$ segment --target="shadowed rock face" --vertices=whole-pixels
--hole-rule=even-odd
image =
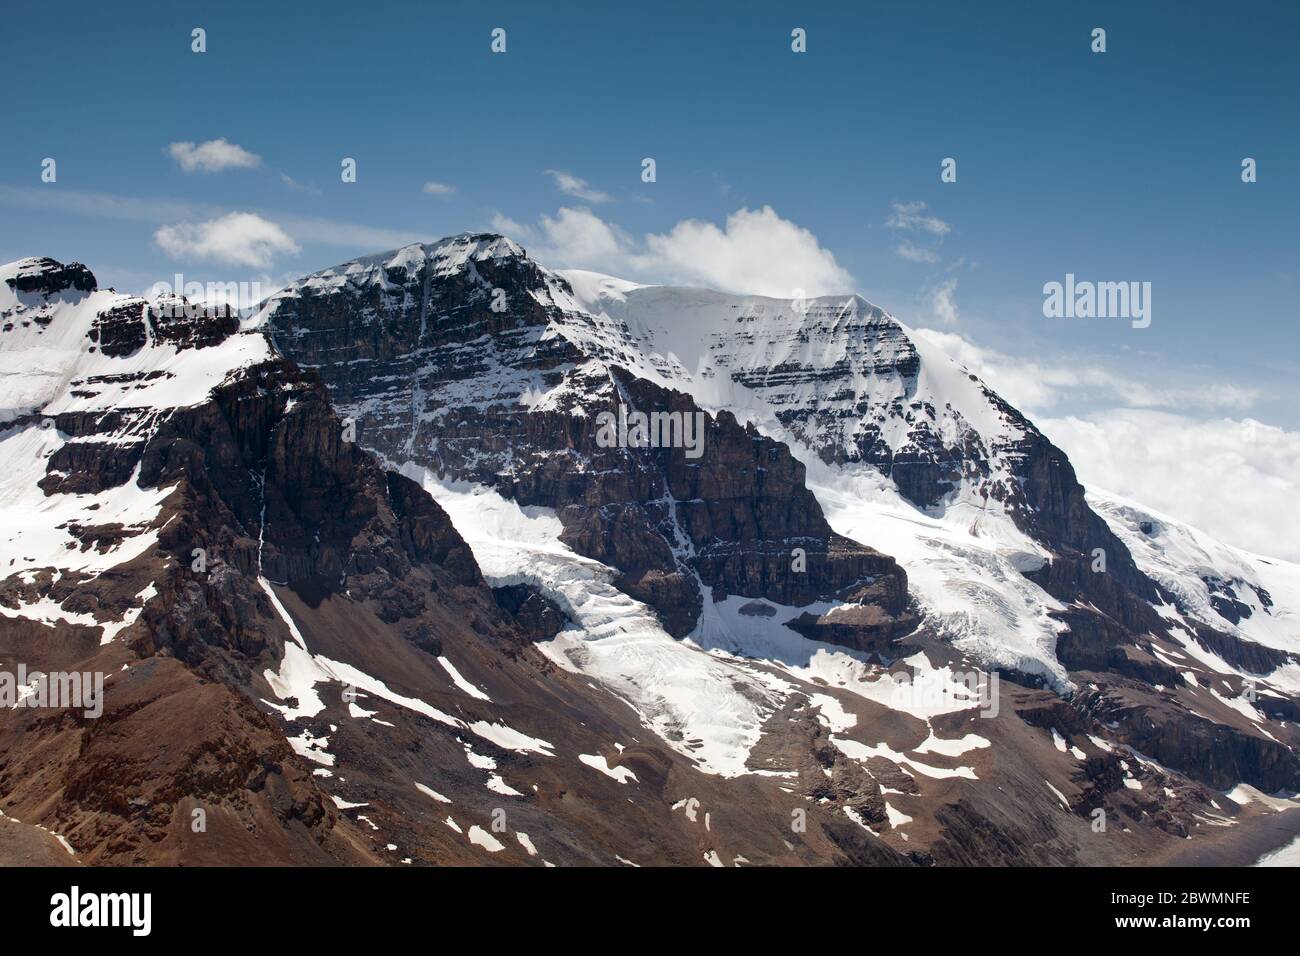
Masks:
[[[98,287],[95,276],[81,263],[70,263],[66,265],[47,257],[24,259],[14,276],[5,281],[16,293],[52,297],[67,292],[94,292]]]
[[[735,594],[799,606],[835,597],[877,598],[878,619],[837,633],[835,642],[868,649],[878,639],[905,634],[916,623],[907,606],[906,575],[893,559],[832,532],[804,481],[804,469],[784,446],[737,424],[729,413],[705,417],[688,397],[616,371],[613,378],[620,396],[616,403],[587,410],[586,427],[572,431],[569,447],[587,467],[571,470],[539,448],[526,466],[517,461],[507,489],[520,504],[553,507],[565,528],[562,539],[578,552],[622,571],[618,586],[657,610],[671,633],[679,636],[692,630],[702,601],[696,580],[720,595]],[[617,415],[618,402],[646,413],[699,414],[705,423],[702,454],[693,460],[680,448],[643,449],[600,448],[595,418],[602,410]],[[866,594],[867,585],[886,580],[892,583]]]
[[[466,545],[442,510],[415,482],[379,467],[372,456],[344,437],[344,429],[319,381],[280,358],[249,369],[214,392],[208,404],[178,410],[163,423],[141,454],[140,482],[147,485],[177,487],[184,505],[160,535],[159,547],[182,567],[174,606],[145,618],[153,626],[146,652],[169,651],[202,671],[239,684],[255,685],[245,659],[280,650],[261,630],[244,625],[251,607],[265,617],[265,596],[255,582],[259,576],[291,589],[312,607],[345,596],[353,602],[371,602],[376,616],[406,640],[435,654],[441,650],[445,619],[460,613],[488,640],[515,647],[523,641],[510,614],[497,605]],[[210,567],[197,573],[184,573],[195,548],[201,549]]]
[[[738,424],[731,414],[705,415],[690,397],[632,376],[611,355],[598,362],[553,329],[560,312],[550,302],[546,277],[514,244],[495,236],[466,236],[432,247],[413,247],[388,264],[368,260],[359,273],[297,285],[270,312],[275,344],[294,360],[318,370],[344,413],[356,417],[358,440],[392,462],[414,462],[440,475],[487,484],[521,504],[553,508],[564,526],[563,541],[579,553],[618,569],[617,587],[655,609],[669,632],[680,637],[694,629],[702,605],[701,584],[715,591],[795,605],[851,596],[875,611],[821,632],[826,640],[871,650],[912,629],[905,574],[891,558],[833,533],[804,481],[804,469],[785,446]],[[602,447],[600,413],[618,417],[620,410],[698,417],[704,424],[699,457],[680,447]]]
[[[12,816],[28,817],[50,800],[46,784],[62,779],[62,791],[53,809],[56,830],[71,834],[88,862],[133,863],[206,862],[291,863],[378,863],[290,747],[277,720],[254,704],[271,696],[261,675],[284,655],[285,628],[256,579],[265,576],[316,604],[346,594],[350,601],[370,603],[395,637],[438,653],[456,618],[491,640],[518,646],[523,638],[487,589],[470,552],[436,503],[408,479],[383,471],[371,456],[346,440],[321,384],[278,358],[241,371],[200,406],[168,410],[151,435],[131,445],[89,441],[114,438],[123,416],[68,415],[61,424],[87,440],[78,454],[53,454],[48,494],[102,492],[128,481],[172,490],[158,519],[158,544],[130,566],[88,581],[74,575],[42,589],[56,603],[111,615],[130,608],[145,581],[154,592],[124,644],[93,652],[98,638],[82,643],[79,667],[110,670],[106,712],[101,720],[40,721],[23,714],[0,730],[25,757],[0,768],[0,785]],[[211,838],[188,836],[192,809],[209,814]],[[224,319],[212,317],[214,328],[194,327],[198,342],[220,340]],[[42,754],[67,754],[81,754],[68,765]],[[0,648],[20,634],[6,626]],[[120,675],[116,671],[128,645],[131,652]],[[41,666],[68,665],[57,656]],[[366,657],[364,642],[352,651]]]
[[[550,640],[570,622],[563,611],[537,588],[527,585],[509,585],[492,589],[498,604],[511,615],[528,641],[535,642]]]

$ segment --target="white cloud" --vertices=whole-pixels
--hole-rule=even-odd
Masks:
[[[422,188],[422,192],[429,195],[442,196],[450,195],[456,193],[456,188],[450,185],[434,181],[427,181]]]
[[[568,172],[561,170],[547,169],[544,174],[551,176],[560,190],[567,194],[591,203],[602,203],[610,201],[611,197],[607,194],[591,187],[588,182]]]
[[[918,201],[909,203],[891,203],[892,211],[885,224],[891,229],[922,233],[936,247],[951,229],[949,224],[936,217],[924,214],[925,202]],[[895,253],[904,259],[913,262],[935,264],[940,258],[937,249],[913,242],[910,238],[904,238],[895,248]],[[946,296],[946,305],[951,305],[951,288],[945,292],[942,287],[932,291],[932,295]],[[947,325],[955,320],[955,307],[950,313],[944,312],[944,320]]]
[[[952,326],[958,323],[959,314],[954,295],[958,280],[951,277],[929,291],[929,304],[937,320],[945,326]]]
[[[629,258],[632,243],[629,237],[615,226],[601,219],[586,208],[561,208],[554,217],[542,216],[539,229],[544,237],[544,248],[573,267],[598,267],[602,264],[615,263]]]
[[[1082,417],[1051,418],[1038,423],[1046,435],[1067,452],[1081,480],[1169,514],[1206,531],[1225,542],[1266,555],[1300,562],[1300,434],[1247,419],[1200,420],[1167,412],[1133,409],[1115,409]]]
[[[910,231],[921,231],[942,237],[951,230],[950,224],[936,217],[922,214],[927,207],[925,202],[918,201],[907,203],[891,203],[893,211],[885,224],[892,228]]]
[[[505,236],[521,242],[533,242],[536,235],[535,231],[529,227],[496,211],[490,221],[492,229]]]
[[[554,216],[543,216],[536,227],[525,226],[499,214],[493,218],[493,227],[528,244],[537,260],[555,268],[585,268],[649,282],[700,285],[725,291],[788,298],[801,289],[808,295],[847,293],[855,287],[853,277],[837,263],[832,253],[820,245],[814,233],[780,217],[770,206],[758,210],[740,209],[729,216],[723,226],[700,220],[683,220],[668,232],[635,238],[585,208],[563,208]]]
[[[277,255],[299,253],[299,246],[276,224],[252,213],[233,212],[212,220],[196,223],[183,223],[160,227],[154,234],[155,244],[173,259],[186,257],[260,269],[268,268]]]
[[[935,344],[978,376],[1013,405],[1025,411],[1045,411],[1065,403],[1098,402],[1134,408],[1161,409],[1201,409],[1209,411],[1244,412],[1254,405],[1260,394],[1258,390],[1225,382],[1200,381],[1193,387],[1170,386],[1132,378],[1093,363],[1075,360],[1044,361],[1015,356],[979,346],[958,334],[928,329],[916,329],[917,335]]]
[[[645,240],[647,265],[664,270],[678,281],[716,286],[724,290],[790,298],[798,288],[811,295],[853,292],[854,278],[836,262],[834,255],[820,245],[814,233],[780,217],[769,205],[759,210],[741,209],[729,215],[724,228],[699,220],[682,220],[666,235],[648,235]]]
[[[907,260],[915,262],[936,263],[939,257],[935,251],[918,246],[909,240],[903,240],[895,249],[896,254]]]
[[[1082,482],[1132,499],[1206,531],[1224,542],[1269,555],[1300,561],[1300,434],[1246,419],[1188,416],[1187,409],[1243,412],[1259,398],[1257,390],[1222,382],[1199,382],[1195,387],[1163,386],[1130,378],[1104,367],[1084,362],[1030,360],[983,348],[954,333],[922,329],[916,335],[943,349],[1016,407],[1030,413],[1064,405],[1108,403],[1115,406],[1084,415],[1034,416],[1035,422],[1050,439],[1066,451]]]
[[[198,144],[191,142],[173,142],[166,148],[169,155],[178,162],[182,170],[188,173],[195,172],[213,173],[232,168],[253,168],[261,163],[260,157],[222,138]]]

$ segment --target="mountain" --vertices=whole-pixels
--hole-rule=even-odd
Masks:
[[[1300,568],[1238,552],[1138,506],[1084,491],[1065,456],[1022,415],[923,338],[858,296],[789,301],[642,285],[590,273],[549,271],[503,236],[467,234],[348,262],[292,283],[252,317],[102,291],[85,266],[32,258],[0,267],[0,439],[9,467],[0,479],[0,668],[105,674],[102,717],[65,707],[0,710],[0,861],[56,835],[76,862],[426,864],[1038,864],[1159,862],[1257,830],[1300,789],[1297,724]],[[671,441],[608,440],[632,412],[677,428]]]

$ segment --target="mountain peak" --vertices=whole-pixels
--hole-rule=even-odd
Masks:
[[[433,261],[439,265],[440,270],[454,271],[468,262],[513,258],[527,258],[525,250],[515,242],[501,235],[493,233],[472,233],[466,232],[440,239],[430,243],[412,243],[390,253],[381,254],[378,258],[386,258],[385,268],[396,268],[423,261]]]
[[[97,280],[87,267],[78,262],[62,263],[50,257],[27,257],[0,266],[0,277],[12,292],[19,294],[33,294],[49,297],[68,290],[83,293],[95,292],[98,287]]]

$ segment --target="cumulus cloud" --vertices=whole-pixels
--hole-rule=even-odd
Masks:
[[[941,237],[951,231],[950,224],[938,218],[924,213],[927,207],[926,203],[919,201],[906,203],[891,203],[892,212],[885,224],[891,228],[909,231],[920,231]]]
[[[544,237],[545,256],[565,263],[577,268],[599,268],[603,265],[630,261],[633,256],[631,239],[616,226],[603,220],[585,208],[561,208],[554,217],[542,215],[539,228]]]
[[[429,195],[442,196],[454,194],[457,190],[454,186],[434,181],[427,181],[422,188],[422,192]]]
[[[551,176],[559,190],[567,194],[590,203],[603,203],[612,200],[608,194],[592,188],[588,182],[564,170],[547,169],[544,174]]]
[[[1047,361],[1030,359],[979,346],[957,333],[918,328],[917,335],[936,345],[974,373],[1015,406],[1027,411],[1047,411],[1068,402],[1110,404],[1127,407],[1153,409],[1200,409],[1211,412],[1245,412],[1259,399],[1259,390],[1224,382],[1199,382],[1193,387],[1170,386],[1130,377],[1094,363],[1075,361]]]
[[[645,240],[647,265],[672,275],[675,281],[715,286],[727,290],[790,298],[798,289],[809,295],[853,292],[854,281],[811,231],[782,218],[769,205],[757,210],[743,208],[729,215],[724,227],[700,220],[684,220],[665,235],[648,235]]]
[[[744,208],[732,213],[722,225],[700,220],[682,220],[666,233],[634,237],[585,208],[563,208],[554,216],[542,216],[536,227],[526,226],[499,214],[493,220],[493,227],[528,244],[535,258],[555,268],[584,268],[650,282],[699,285],[730,292],[790,298],[799,290],[810,296],[852,292],[855,281],[812,232],[779,216],[770,206],[756,210]]]
[[[517,241],[531,243],[535,242],[536,232],[530,227],[498,212],[491,217],[491,228],[502,235]]]
[[[233,212],[208,221],[161,226],[154,234],[154,241],[159,248],[172,258],[188,257],[231,265],[263,269],[268,268],[278,255],[299,253],[299,247],[279,225],[254,214],[245,212]]]
[[[177,161],[183,171],[189,173],[195,172],[212,173],[234,168],[253,168],[261,163],[260,157],[235,144],[228,142],[224,137],[198,144],[191,142],[173,142],[167,148],[168,154]]]
[[[1225,542],[1266,555],[1300,562],[1300,434],[1248,419],[1197,419],[1167,412],[1135,409],[1114,409],[1082,417],[1049,418],[1038,423],[1047,436],[1066,451],[1083,482],[1135,500],[1206,531]]]

